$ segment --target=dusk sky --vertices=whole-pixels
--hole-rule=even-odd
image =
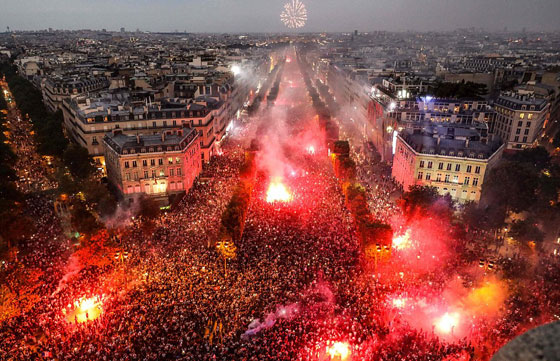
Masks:
[[[210,32],[274,32],[287,30],[280,21],[279,15],[286,0],[0,0],[0,30],[4,31],[8,25],[13,30],[43,29],[51,27],[55,29],[100,29],[117,30],[122,26],[129,30],[167,31]],[[303,0],[308,9],[308,24],[300,31],[346,31],[357,29],[361,31],[376,30],[421,30],[449,30],[473,26],[493,30],[501,30],[506,26],[511,30],[559,30],[560,0],[346,0]]]

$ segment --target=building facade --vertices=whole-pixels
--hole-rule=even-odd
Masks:
[[[102,140],[106,133],[115,130],[120,130],[125,134],[133,135],[138,134],[146,135],[159,134],[163,131],[175,130],[188,126],[197,131],[199,135],[200,156],[202,161],[208,162],[215,153],[215,146],[217,135],[224,131],[227,123],[227,114],[224,110],[224,102],[207,97],[203,97],[192,103],[172,102],[168,101],[155,104],[133,105],[111,99],[79,97],[64,100],[63,107],[64,125],[69,136],[76,142],[86,148],[100,166],[105,164]]]
[[[472,128],[457,126],[450,127],[441,125],[430,124],[421,129],[405,129],[397,136],[393,161],[392,176],[406,191],[413,185],[431,186],[436,188],[441,195],[450,194],[453,199],[461,202],[472,201],[479,202],[484,180],[490,169],[499,161],[505,147],[499,140],[493,141],[481,136],[477,130]]]
[[[189,190],[202,170],[201,151],[198,131],[189,127],[185,127],[175,131],[163,131],[159,134],[141,135],[134,136],[125,134],[118,129],[106,134],[103,141],[105,156],[108,181],[116,187],[126,200],[142,194],[164,199],[171,195]]]
[[[501,137],[507,145],[507,149],[522,149],[533,146],[538,141],[538,137],[541,135],[549,116],[549,104],[545,99],[541,99],[528,95],[521,95],[517,93],[508,92],[503,94],[495,101],[496,119],[490,130],[495,134]]]

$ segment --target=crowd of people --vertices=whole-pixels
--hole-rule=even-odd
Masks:
[[[344,356],[332,347],[337,343],[344,345],[347,360],[487,360],[498,347],[529,327],[550,320],[560,298],[556,288],[560,275],[556,259],[542,258],[534,268],[534,277],[527,272],[528,265],[518,262],[510,267],[519,291],[509,295],[495,314],[480,318],[468,332],[444,334],[435,330],[432,321],[422,324],[410,314],[428,309],[433,300],[441,300],[451,281],[471,273],[470,264],[449,246],[446,255],[432,263],[433,267],[416,267],[406,262],[407,253],[395,251],[391,259],[372,270],[360,247],[339,183],[324,152],[292,151],[281,159],[293,165],[294,173],[283,174],[281,181],[291,196],[286,201],[267,202],[267,194],[272,175],[264,167],[258,170],[242,238],[236,241],[236,257],[226,262],[214,248],[221,216],[234,190],[250,134],[270,123],[255,121],[239,125],[238,134],[221,143],[223,154],[213,159],[189,193],[170,211],[151,221],[136,218],[111,231],[118,235],[118,246],[101,234],[92,240],[101,244],[84,264],[70,252],[70,244],[63,239],[51,202],[39,197],[30,202],[29,214],[37,221],[37,231],[24,258],[13,264],[40,271],[33,294],[41,299],[30,308],[0,323],[0,359],[11,360],[279,360],[325,361]],[[400,211],[393,200],[396,188],[386,174],[380,174],[363,159],[358,162],[358,179],[367,188],[370,206],[375,216],[386,222]],[[62,311],[80,297],[100,298],[100,317],[79,323]],[[297,96],[297,66],[294,62],[285,69],[277,103],[305,104],[305,96]],[[287,79],[292,80],[290,100],[281,91]],[[406,298],[414,307],[391,302],[395,295]],[[433,235],[446,241],[453,236],[451,231],[445,230]],[[127,251],[127,259],[115,257],[110,250]],[[305,119],[292,123],[305,129]]]
[[[57,184],[49,174],[52,170],[48,165],[48,161],[44,159],[37,152],[36,143],[33,134],[31,121],[22,115],[13,100],[8,105],[8,123],[9,133],[8,137],[13,150],[17,157],[17,164],[13,167],[17,172],[18,179],[15,182],[19,190],[25,193],[48,190],[56,188]],[[4,85],[7,90],[7,84]]]

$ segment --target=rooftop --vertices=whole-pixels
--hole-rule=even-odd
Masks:
[[[487,130],[478,127],[459,125],[443,125],[430,123],[419,129],[406,129],[399,135],[408,145],[418,153],[460,157],[469,158],[488,159],[499,149],[502,144],[500,139],[487,140]]]

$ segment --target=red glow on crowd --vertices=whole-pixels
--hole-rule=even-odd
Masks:
[[[97,319],[101,315],[102,311],[102,297],[98,296],[94,296],[88,298],[84,296],[73,302],[73,304],[68,304],[66,308],[63,309],[63,312],[66,316],[68,322],[75,323],[82,323],[93,320]]]

